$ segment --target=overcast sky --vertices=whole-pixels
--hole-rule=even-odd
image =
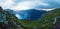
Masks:
[[[0,7],[1,5],[4,9],[8,9],[19,10],[23,10],[30,9],[34,9],[32,8],[37,9],[35,8],[40,9],[51,8],[55,8],[60,7],[60,0],[0,0]]]

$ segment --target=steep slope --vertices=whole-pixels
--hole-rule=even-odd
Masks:
[[[12,14],[7,11],[4,11],[0,6],[0,29],[22,29],[22,26],[19,20],[19,18],[18,20],[16,16]]]
[[[59,16],[60,16],[60,8],[56,8],[58,9],[55,9],[46,13],[43,15],[42,16],[40,19],[34,21],[22,20],[21,21],[22,23],[20,24],[24,24],[22,25],[35,28],[39,29],[37,28],[46,29],[53,29],[55,27],[53,26],[57,24],[54,24],[55,18]]]
[[[45,25],[44,28],[46,26],[50,28],[54,26],[55,24],[56,26],[55,21],[57,20],[59,20],[55,18],[60,17],[60,8],[58,8],[56,9],[51,11],[47,13],[40,18],[40,24],[42,21],[42,26],[44,24]]]

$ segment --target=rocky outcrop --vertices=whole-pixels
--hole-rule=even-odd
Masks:
[[[11,15],[8,11],[4,11],[0,6],[0,29],[24,29],[21,27],[22,25],[20,27],[20,22],[19,24],[17,17],[16,19],[16,15],[15,17],[12,13]]]

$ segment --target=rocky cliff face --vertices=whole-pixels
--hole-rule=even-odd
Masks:
[[[4,11],[0,6],[0,29],[22,29],[21,25],[22,26],[20,23],[19,23],[17,18],[15,17],[17,16],[13,16],[15,15],[8,13],[10,12]]]

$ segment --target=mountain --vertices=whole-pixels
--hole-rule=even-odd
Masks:
[[[15,22],[17,26],[18,25],[19,26],[20,25],[19,29],[20,27],[25,29],[57,29],[60,28],[59,26],[60,26],[60,8],[57,8],[51,11],[46,12],[46,11],[43,11],[43,10],[36,10],[37,9],[21,10],[21,11],[16,11],[17,14],[19,14],[24,20],[21,20],[16,17],[16,16],[9,13],[7,11],[2,11],[4,15],[4,14],[7,13],[7,15],[8,17],[7,17],[7,20],[12,19],[12,20],[9,20],[12,21],[13,20],[13,22]],[[0,28],[2,26],[2,24],[4,25],[3,23],[0,23]],[[0,22],[3,22],[3,18],[2,21],[1,21],[1,18],[0,18]],[[13,27],[15,29],[16,28],[16,26],[15,27]],[[1,9],[0,9],[0,12],[1,12]],[[31,20],[33,20],[32,22]],[[6,21],[4,21],[5,23]],[[9,17],[12,17],[12,18]],[[14,24],[14,23],[11,23]],[[12,18],[13,18],[13,19]],[[5,19],[4,20],[5,20]],[[36,20],[37,19],[37,20]],[[9,22],[9,21],[8,22]],[[12,25],[13,26],[13,25]],[[5,26],[6,27],[6,26]]]
[[[13,14],[10,13],[10,12],[3,10],[0,6],[0,29],[22,29],[22,25],[23,26],[20,22],[18,18]]]
[[[25,25],[24,26],[36,28],[45,29],[56,29],[60,28],[59,25],[60,27],[59,23],[60,25],[60,8],[57,8],[51,11],[49,11],[43,15],[42,15],[40,19],[32,21],[25,20],[21,20],[21,24]]]
[[[13,10],[9,9],[5,9],[5,11],[9,11],[8,12],[15,15],[17,13]]]
[[[0,6],[0,29],[59,29],[60,27],[60,8],[57,8],[51,11],[45,12],[47,11],[33,9],[27,10],[16,11],[16,13],[20,15],[22,17],[23,15],[24,20],[21,20],[17,18],[14,14],[12,14],[8,11],[3,10]],[[25,15],[26,15],[26,16],[25,17]],[[37,16],[38,16],[38,17],[37,18]],[[37,20],[36,21],[36,19],[37,19]],[[31,21],[32,20],[34,21]]]
[[[21,20],[27,19],[30,20],[35,20],[39,18],[45,13],[48,11],[40,10],[32,9],[26,10],[14,11],[10,9],[5,9],[5,11],[7,11],[12,14],[16,15],[17,13],[19,15]],[[19,18],[19,17],[18,16],[18,18]]]
[[[60,8],[57,8],[53,10],[48,12],[49,12],[44,15],[40,18],[41,20],[40,22],[44,22],[42,24],[44,24],[46,26],[47,25],[47,27],[51,28],[51,27],[53,27],[53,26],[60,26],[60,25],[57,24],[60,24],[60,22],[59,21],[60,21]],[[57,23],[58,21],[59,23]],[[59,21],[58,20],[59,20]],[[45,24],[44,23],[45,23]],[[48,25],[47,24],[48,24]],[[55,27],[56,28],[56,27]],[[59,27],[60,28],[60,27]],[[58,29],[58,28],[57,29]]]
[[[32,9],[28,9],[30,10],[25,10],[17,11],[17,12],[23,19],[30,20],[35,20],[40,18],[43,14],[47,12],[47,11],[40,10]]]

